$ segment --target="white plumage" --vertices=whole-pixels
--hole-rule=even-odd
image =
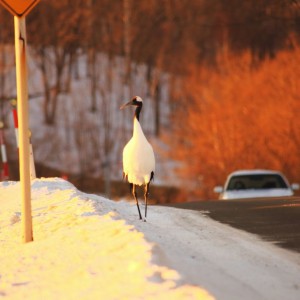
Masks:
[[[125,145],[123,152],[123,176],[127,179],[130,184],[130,189],[136,201],[140,219],[142,219],[136,193],[136,186],[145,185],[145,191],[144,195],[145,199],[145,218],[147,215],[147,202],[148,198],[150,181],[153,179],[155,170],[155,160],[154,153],[152,147],[147,140],[144,134],[139,121],[139,116],[143,105],[143,101],[139,96],[135,96],[132,100],[122,106],[121,105],[121,109],[131,105],[136,107],[134,118],[133,131],[133,135],[129,142]]]
[[[155,171],[155,160],[154,153],[152,147],[147,140],[143,132],[140,124],[136,117],[134,119],[133,135],[129,142],[125,145],[123,152],[123,171],[129,183],[132,183],[140,186],[149,183],[151,178],[151,173]]]

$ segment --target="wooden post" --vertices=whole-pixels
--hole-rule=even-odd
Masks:
[[[9,177],[8,161],[7,158],[5,141],[4,136],[4,124],[1,120],[0,123],[0,149],[2,160],[3,170],[2,175],[2,179],[0,174],[0,180],[7,180]]]
[[[29,138],[28,134],[29,130],[28,113],[28,98],[27,75],[27,56],[26,29],[25,16],[19,17],[14,15],[15,39],[16,72],[17,90],[17,95],[19,135],[19,149],[20,171],[21,196],[22,198],[22,222],[23,242],[28,242],[33,241],[31,206],[31,192],[30,169],[30,164],[29,160],[30,156],[29,143]]]
[[[34,161],[33,148],[31,140],[31,131],[29,131],[29,143],[30,159],[30,176],[31,180],[37,179],[36,178],[36,174]]]

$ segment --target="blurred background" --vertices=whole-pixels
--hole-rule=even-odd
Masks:
[[[41,0],[26,19],[28,44],[30,127],[37,177],[60,176],[66,178],[84,191],[103,194],[116,200],[128,194],[128,185],[122,182],[122,149],[131,136],[133,111],[119,111],[119,106],[137,94],[145,100],[140,122],[156,153],[157,167],[151,198],[153,203],[178,202],[216,198],[212,187],[224,183],[228,173],[238,169],[264,168],[282,171],[291,182],[300,182],[300,1],[294,0],[150,0],[145,1],[121,0]],[[12,99],[16,99],[13,17],[0,6],[0,121],[4,123],[3,131],[7,152],[10,180],[18,180],[18,153],[14,128]]]

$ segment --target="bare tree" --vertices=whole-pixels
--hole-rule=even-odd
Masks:
[[[63,1],[47,2],[41,3],[33,12],[31,16],[34,21],[30,22],[30,37],[31,47],[37,65],[41,72],[45,98],[44,107],[44,113],[45,123],[50,125],[55,123],[55,119],[58,99],[60,94],[70,89],[70,79],[72,66],[78,48],[85,43],[84,39],[86,30],[86,24],[85,19],[88,10],[83,0],[72,1],[72,6],[68,5],[68,0]],[[50,24],[51,30],[48,29]]]

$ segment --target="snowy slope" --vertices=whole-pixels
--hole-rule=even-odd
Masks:
[[[137,212],[134,203],[130,206],[124,201],[113,209],[119,217],[134,225],[136,229],[144,233],[147,240],[153,242],[155,246],[153,252],[158,262],[162,262],[175,269],[181,274],[181,283],[188,283],[203,287],[218,299],[227,300],[237,300],[284,299],[295,300],[300,299],[300,255],[278,247],[270,243],[263,241],[256,236],[217,222],[198,212],[158,206],[150,207],[147,223],[140,222],[137,218]]]
[[[19,183],[15,182],[4,182],[0,184],[0,297],[10,299],[161,299],[257,299],[299,299],[300,291],[300,258],[297,254],[278,248],[251,235],[218,223],[199,213],[179,209],[155,206],[149,206],[147,223],[138,220],[137,210],[134,203],[110,201],[99,196],[81,193],[72,185],[66,181],[56,178],[36,179],[32,186],[32,201],[34,236],[35,242],[21,245]]]
[[[142,233],[136,230],[124,220],[116,220],[116,213],[113,209],[119,205],[97,196],[97,211],[93,208],[93,203],[88,196],[79,192],[69,183],[60,179],[34,180],[32,191],[32,201],[34,236],[35,241],[24,245],[20,243],[20,218],[19,183],[11,182],[0,183],[0,250],[0,296],[9,299],[155,299],[212,299],[205,290],[189,285],[176,286],[176,281],[179,276],[177,272],[165,266],[159,266],[152,262],[152,245],[146,241]]]

